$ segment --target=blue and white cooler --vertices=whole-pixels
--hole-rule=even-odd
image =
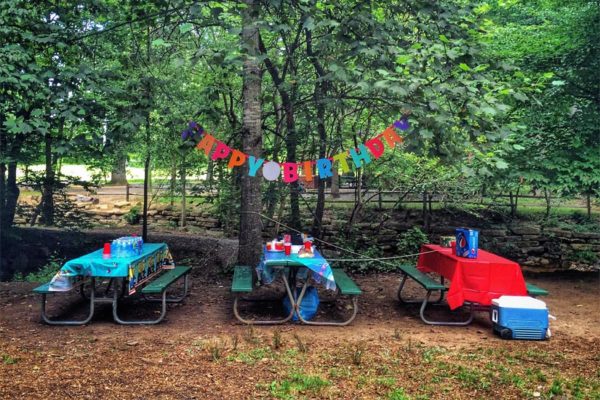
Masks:
[[[545,302],[528,296],[503,296],[492,300],[492,313],[491,317],[493,325],[493,330],[499,334],[503,339],[543,340],[550,337],[549,322],[549,313]]]

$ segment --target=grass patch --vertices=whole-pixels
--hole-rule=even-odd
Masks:
[[[281,381],[273,381],[269,386],[269,392],[274,398],[283,399],[296,399],[301,394],[310,398],[311,398],[323,391],[327,387],[331,385],[329,381],[315,375],[308,375],[301,373],[292,373],[288,378]]]
[[[1,359],[3,364],[8,365],[12,365],[17,363],[18,359],[6,354],[4,354],[0,356],[0,360]]]
[[[400,388],[396,388],[389,392],[386,398],[389,400],[410,400],[410,397],[405,393],[404,389]]]
[[[228,357],[228,360],[231,361],[235,360],[240,361],[248,365],[253,365],[260,361],[264,359],[269,359],[273,357],[272,350],[268,347],[263,347],[259,348],[256,348],[246,352],[238,352],[237,355]]]

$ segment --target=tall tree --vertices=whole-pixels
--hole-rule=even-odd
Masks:
[[[242,144],[244,153],[259,158],[262,151],[261,102],[262,72],[259,61],[259,32],[258,28],[259,10],[259,2],[255,0],[243,0],[247,7],[242,11],[243,25],[241,36],[241,43],[246,52],[243,69],[243,113]],[[245,265],[256,265],[260,259],[261,251],[261,220],[258,214],[262,210],[260,186],[260,177],[249,177],[248,172],[248,163],[245,163],[241,181],[241,207],[238,262]]]

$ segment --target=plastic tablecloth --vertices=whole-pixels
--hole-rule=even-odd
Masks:
[[[126,277],[133,278],[139,271],[147,275],[149,270],[155,271],[163,265],[165,259],[172,260],[172,258],[166,243],[144,243],[141,254],[133,257],[119,257],[103,258],[101,249],[66,262],[61,269],[61,274],[67,276],[90,276],[108,278]]]
[[[263,248],[263,255],[261,260],[256,269],[258,275],[264,283],[269,284],[274,280],[276,276],[273,269],[274,266],[281,267],[305,267],[312,272],[313,279],[318,283],[323,283],[327,289],[335,290],[336,286],[332,270],[329,264],[323,256],[313,247],[314,257],[300,258],[297,253],[287,256],[282,252],[276,252],[266,251],[266,248]]]
[[[447,295],[447,302],[451,309],[455,309],[463,305],[465,301],[477,303],[481,305],[491,305],[492,300],[503,295],[527,296],[526,284],[519,264],[484,250],[478,249],[478,259],[469,259],[453,255],[451,248],[444,248],[437,245],[428,244],[421,247],[421,253],[418,259],[417,268],[424,272],[434,272],[451,281]]]

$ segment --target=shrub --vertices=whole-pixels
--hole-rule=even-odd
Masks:
[[[140,206],[136,205],[129,210],[127,214],[124,215],[124,219],[126,220],[128,224],[133,225],[139,224],[139,223],[141,219],[140,210]]]
[[[399,239],[397,243],[397,251],[399,255],[407,255],[420,253],[419,252],[422,245],[429,242],[427,235],[419,228],[415,226],[412,228],[401,234]],[[413,256],[404,260],[407,261],[411,261],[416,262],[417,256]]]
[[[51,280],[54,276],[60,269],[66,260],[59,256],[57,252],[53,252],[49,257],[47,263],[38,270],[38,271],[30,273],[25,276],[21,273],[16,273],[13,278],[13,281],[40,282],[47,282]]]

